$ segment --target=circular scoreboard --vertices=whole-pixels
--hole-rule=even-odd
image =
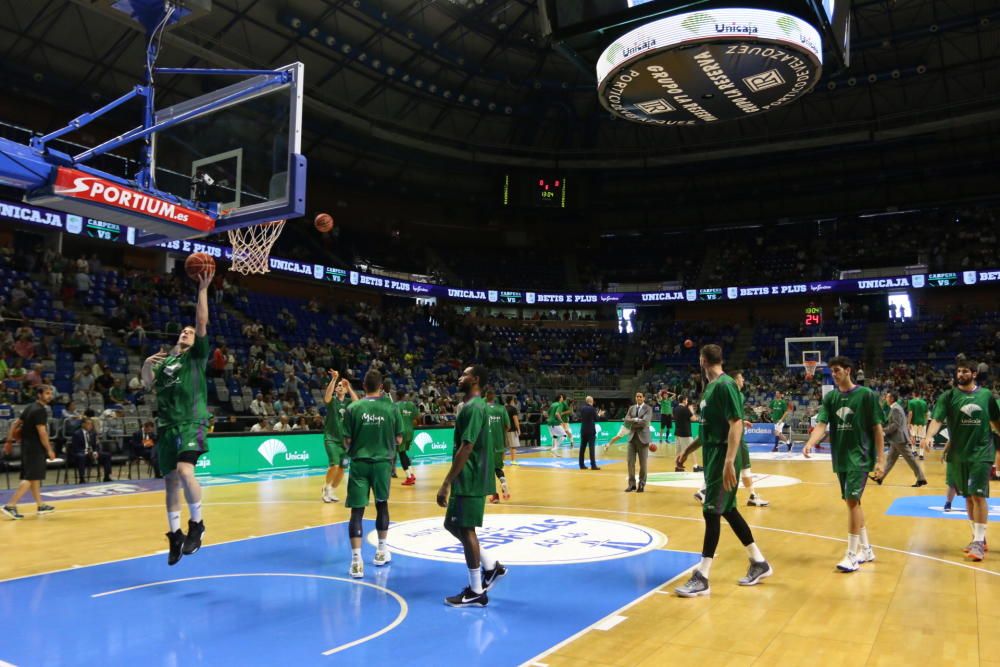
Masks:
[[[822,70],[822,45],[820,33],[810,23],[789,14],[761,9],[733,8],[708,10],[679,14],[653,21],[623,35],[604,50],[597,64],[598,91],[601,104],[614,115],[634,122],[666,126],[700,125],[741,118],[768,111],[787,104],[809,91],[818,79]]]

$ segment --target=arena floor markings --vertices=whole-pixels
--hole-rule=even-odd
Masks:
[[[609,559],[553,565],[511,565],[510,574],[491,591],[489,608],[455,609],[443,605],[443,597],[458,592],[467,582],[463,564],[396,552],[390,565],[379,569],[370,564],[374,548],[365,543],[366,578],[358,581],[348,578],[349,547],[344,522],[324,526],[209,546],[169,568],[163,555],[141,557],[0,582],[0,621],[9,629],[0,648],[0,665],[101,665],[338,664],[387,664],[404,659],[408,665],[514,665],[529,660],[683,573],[697,562],[698,554],[600,544],[605,550],[619,553]],[[366,522],[366,534],[374,529],[373,522]]]

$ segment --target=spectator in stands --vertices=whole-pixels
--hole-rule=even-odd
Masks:
[[[114,378],[113,384],[108,393],[108,398],[111,404],[118,405],[123,405],[128,402],[124,386],[122,382],[121,378]]]
[[[273,425],[271,430],[279,432],[292,430],[292,426],[290,423],[288,415],[283,413],[279,416],[278,422]]]
[[[77,471],[78,475],[78,484],[84,484],[86,477],[86,468],[89,463],[99,463],[104,471],[103,482],[111,482],[111,453],[102,450],[95,432],[93,420],[89,418],[84,418],[81,423],[81,428],[72,436],[70,448],[70,461]]]
[[[220,346],[216,347],[209,362],[210,377],[222,377],[224,373],[226,362],[226,352],[225,345],[223,344]]]
[[[257,417],[261,417],[265,415],[265,401],[262,393],[258,392],[250,403],[249,407],[251,414]]]
[[[129,331],[124,340],[127,344],[130,338],[135,337],[141,346],[146,340],[146,333],[143,321],[141,317],[136,316],[129,322]]]
[[[303,416],[298,417],[292,430],[310,430],[310,426],[307,417],[303,415]]]
[[[33,341],[33,336],[29,333],[25,333],[19,336],[14,345],[14,352],[22,359],[29,360],[35,357],[35,345]]]
[[[7,371],[7,380],[18,383],[18,387],[24,382],[27,374],[23,366],[23,362],[21,358],[15,358],[12,364]]]
[[[77,272],[74,279],[75,281],[75,290],[76,296],[80,297],[81,301],[85,301],[87,298],[92,287],[92,282],[89,274],[82,272]]]
[[[260,416],[257,422],[250,429],[251,432],[255,432],[270,431],[271,427],[267,417],[265,416]]]
[[[104,400],[105,404],[112,402],[109,395],[110,391],[115,383],[115,379],[111,371],[110,367],[104,365],[102,374],[96,378],[94,385],[95,390],[100,393]]]
[[[43,383],[43,373],[42,364],[37,363],[32,365],[31,370],[25,374],[24,381],[24,385],[33,388]]]

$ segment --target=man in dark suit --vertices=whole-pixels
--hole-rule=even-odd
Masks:
[[[650,426],[653,414],[652,407],[646,403],[642,392],[637,392],[635,396],[635,404],[629,408],[624,419],[624,424],[630,428],[627,463],[628,469],[628,486],[624,492],[636,491],[640,493],[644,492],[647,475],[647,464],[651,433]],[[636,486],[635,464],[637,457],[639,462],[639,473],[638,486]]]
[[[580,407],[579,411],[581,438],[579,457],[579,465],[580,469],[586,469],[584,462],[586,451],[589,445],[590,451],[590,468],[593,470],[599,470],[595,458],[596,424],[599,415],[593,405],[594,401],[592,396],[587,396],[584,405]]]
[[[146,421],[139,430],[132,435],[130,457],[133,461],[137,459],[142,459],[147,461],[151,464],[156,478],[161,478],[162,476],[159,470],[157,446],[157,437],[153,421]]]
[[[86,477],[86,467],[89,461],[99,462],[104,470],[104,482],[111,482],[111,454],[101,450],[94,428],[92,419],[85,417],[81,423],[81,427],[72,437],[70,448],[70,458],[78,473],[78,483],[83,484]]]

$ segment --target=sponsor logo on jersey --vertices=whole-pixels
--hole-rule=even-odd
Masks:
[[[548,565],[602,561],[635,556],[663,546],[667,541],[666,536],[652,529],[624,522],[560,515],[486,515],[483,527],[477,530],[481,548],[488,549],[493,556],[507,565]],[[450,562],[464,562],[463,549],[441,524],[440,518],[435,517],[402,522],[394,525],[388,540],[388,547],[392,552],[426,559]],[[377,543],[376,533],[372,531],[367,538],[370,543]]]
[[[364,413],[361,417],[363,421],[369,424],[380,424],[386,421],[385,416],[381,415],[377,415],[369,413]]]
[[[982,410],[981,406],[973,403],[963,405],[960,409],[961,412],[969,417],[973,417],[977,412],[981,412]]]
[[[835,413],[842,422],[846,422],[854,412],[851,408],[845,406],[840,408]]]

